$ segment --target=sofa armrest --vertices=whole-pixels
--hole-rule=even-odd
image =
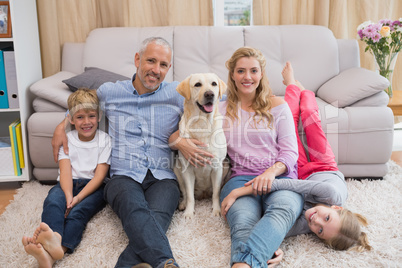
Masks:
[[[78,74],[83,72],[84,71],[83,60],[83,53],[85,45],[85,43],[70,43],[66,42],[68,43],[64,43],[63,47],[62,58],[62,71],[66,71]]]
[[[357,40],[347,39],[337,39],[339,55],[339,66],[340,72],[342,72],[348,69],[353,68],[360,67],[360,57],[359,46]]]
[[[372,71],[362,68],[352,68],[342,72],[325,83],[318,89],[317,96],[327,102],[337,107],[342,108],[350,105],[356,102],[380,92],[389,86],[389,81],[382,76]]]
[[[67,108],[67,101],[68,97],[72,92],[65,83],[61,82],[64,80],[77,75],[70,72],[64,71],[59,72],[53,75],[40,80],[31,85],[30,89],[32,93],[41,98],[57,104],[62,107]]]

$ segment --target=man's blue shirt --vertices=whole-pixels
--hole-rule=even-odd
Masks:
[[[179,82],[166,83],[168,82],[162,82],[158,89],[153,92],[139,95],[137,91],[130,80],[113,83],[109,82],[102,85],[97,91],[101,106],[108,120],[109,127],[108,132],[112,139],[112,151],[111,158],[110,175],[124,175],[132,178],[141,184],[149,168],[156,179],[176,178],[172,170],[173,166],[173,154],[168,144],[168,140],[171,134],[178,130],[178,125],[183,109],[184,98],[175,90]]]

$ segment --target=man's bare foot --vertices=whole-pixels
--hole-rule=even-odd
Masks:
[[[30,255],[32,255],[38,262],[40,268],[51,268],[55,262],[48,252],[43,248],[41,244],[36,244],[33,242],[33,238],[25,237],[25,235],[22,239],[22,242],[24,246],[25,251]]]
[[[53,231],[46,223],[42,222],[38,228],[36,230],[34,234],[34,239],[36,243],[38,243],[42,244],[43,248],[47,251],[54,260],[58,260],[64,257],[64,251],[62,247],[61,242],[62,240],[61,235],[56,232],[53,232]]]
[[[286,86],[293,84],[296,85],[296,80],[295,80],[292,66],[290,62],[286,62],[285,67],[284,67],[282,72],[283,80],[283,84]]]

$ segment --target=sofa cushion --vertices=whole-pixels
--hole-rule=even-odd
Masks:
[[[81,87],[85,87],[91,89],[98,89],[103,83],[108,82],[113,82],[131,79],[129,78],[109,71],[94,67],[85,67],[85,71],[83,73],[62,81],[64,83],[68,86],[70,90],[74,92]]]
[[[134,60],[135,55],[140,49],[142,43],[146,38],[156,36],[162,37],[166,40],[173,46],[173,34],[174,26],[167,26],[163,27],[111,27],[94,29],[88,34],[85,45],[83,55],[83,67],[95,67],[114,72],[131,78],[136,71]],[[169,72],[166,74],[165,81],[168,82],[173,82],[173,68],[170,68]],[[192,45],[192,43],[187,44]]]
[[[352,68],[342,72],[328,81],[320,87],[317,93],[317,96],[329,103],[333,104],[334,106],[342,108],[350,105],[360,100],[375,94],[385,89],[389,86],[389,81],[382,76],[364,68]]]

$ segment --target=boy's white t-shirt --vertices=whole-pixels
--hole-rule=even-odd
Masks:
[[[95,173],[95,170],[98,164],[105,163],[110,165],[111,145],[111,137],[106,133],[100,130],[97,130],[94,138],[90,141],[85,142],[79,139],[77,130],[73,130],[67,133],[69,153],[67,156],[64,152],[63,146],[60,147],[58,159],[70,159],[73,179],[92,179]],[[57,179],[59,181],[61,176],[59,175]],[[60,174],[60,168],[58,173]]]

